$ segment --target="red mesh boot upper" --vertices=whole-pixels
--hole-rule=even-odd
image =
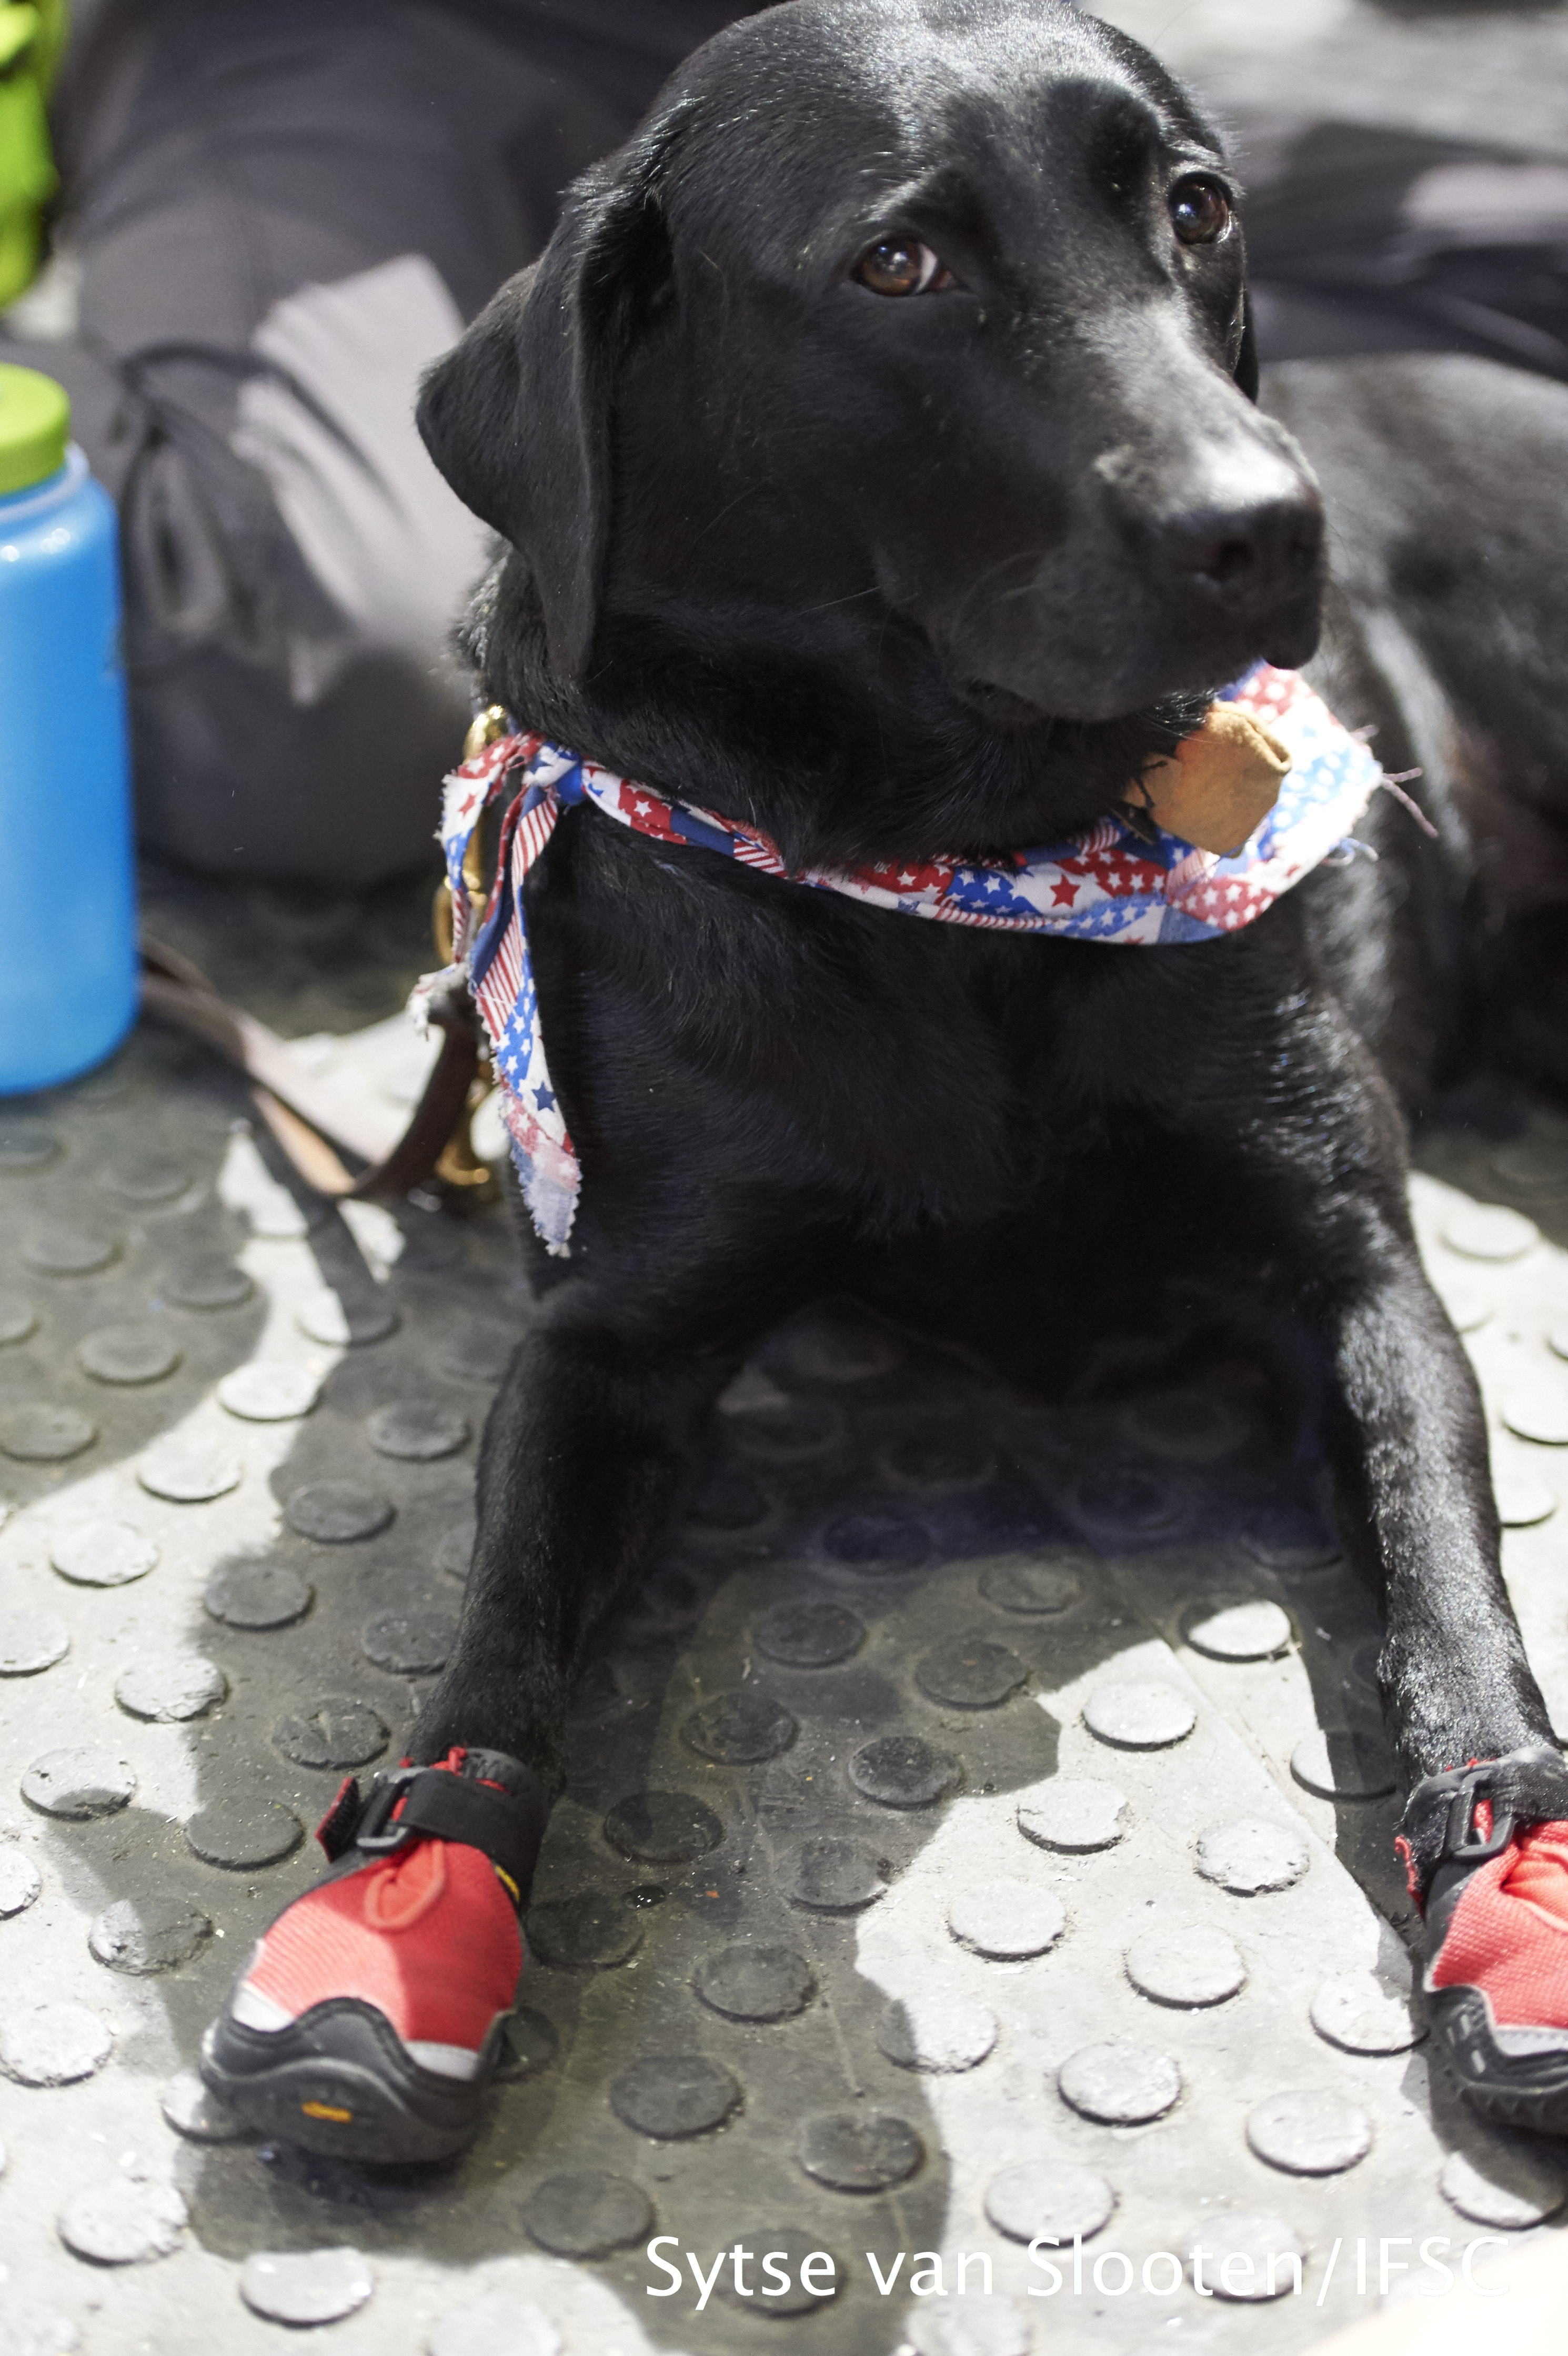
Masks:
[[[1568,2029],[1568,1821],[1552,1821],[1524,1828],[1499,1855],[1477,1867],[1462,1890],[1427,1976],[1433,1988],[1472,1985],[1487,1994],[1496,2026]],[[1490,1834],[1490,1807],[1485,1801],[1477,1803],[1475,1817],[1484,1838]]]
[[[475,1847],[424,1837],[382,1859],[311,1890],[291,1904],[260,1940],[230,2008],[235,2018],[255,2029],[279,2028],[331,1998],[355,1998],[377,2008],[422,2064],[455,2076],[469,2075],[497,2016],[510,2010],[524,1954],[514,1906],[491,1861]],[[454,1750],[441,1766],[460,1770],[465,1752]]]

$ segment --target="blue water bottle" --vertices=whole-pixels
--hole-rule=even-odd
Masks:
[[[0,363],[0,1096],[46,1087],[91,1068],[121,1042],[135,1018],[138,991],[133,841],[114,506],[69,438],[70,405],[63,389],[39,371]]]

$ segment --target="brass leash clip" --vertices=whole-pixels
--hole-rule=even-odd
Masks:
[[[481,1048],[478,1072],[469,1088],[467,1104],[435,1167],[435,1176],[446,1185],[466,1190],[494,1186],[492,1171],[475,1153],[471,1135],[471,1119],[496,1084],[489,1055]],[[484,848],[485,826],[482,819],[474,829],[465,851],[463,873],[475,915],[472,930],[481,922],[489,890]],[[464,739],[462,761],[470,761],[508,733],[510,723],[505,708],[493,703],[474,717]],[[443,965],[453,962],[455,941],[450,884],[444,878],[436,890],[431,910],[435,948]]]

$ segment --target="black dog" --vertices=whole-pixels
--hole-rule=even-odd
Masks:
[[[848,1293],[986,1354],[1023,1385],[1057,1395],[1167,1361],[1223,1333],[1274,1367],[1322,1428],[1347,1543],[1385,1601],[1387,1713],[1416,1792],[1406,1829],[1434,1954],[1451,1931],[1465,1970],[1443,1980],[1438,2021],[1474,2090],[1538,2124],[1568,2123],[1568,2008],[1520,2021],[1505,1985],[1531,1933],[1506,1889],[1521,1827],[1568,1816],[1568,1781],[1502,1585],[1483,1414],[1468,1363],[1420,1266],[1406,1209],[1402,1110],[1453,1050],[1464,977],[1514,955],[1496,891],[1480,964],[1461,950],[1504,775],[1526,787],[1540,828],[1568,770],[1549,609],[1556,555],[1520,471],[1563,479],[1568,395],[1487,368],[1402,363],[1293,372],[1283,397],[1312,445],[1342,442],[1334,512],[1350,571],[1336,598],[1327,690],[1346,723],[1378,723],[1386,766],[1422,762],[1437,844],[1388,803],[1368,819],[1381,863],[1319,871],[1251,926],[1218,943],[1139,951],[916,923],[570,812],[529,883],[529,920],[554,1073],[585,1175],[577,1230],[491,1414],[480,1467],[478,1537],[457,1650],[417,1727],[412,1759],[458,1763],[345,1805],[338,1879],[295,1903],[263,1944],[278,1955],[312,1907],[410,1848],[491,1856],[523,1885],[561,1773],[564,1708],[588,1638],[677,1513],[713,1402],[764,1328],[822,1292]],[[633,143],[577,186],[542,261],[503,291],[427,384],[419,422],[441,470],[509,544],[469,626],[483,693],[560,744],[770,834],[792,870],[1008,851],[1068,837],[1112,809],[1251,664],[1305,662],[1318,640],[1322,508],[1298,443],[1257,407],[1235,187],[1214,131],[1144,50],[1090,18],[1026,0],[797,0],[730,29],[690,61]],[[408,2027],[367,1978],[257,1977],[274,2010],[232,1999],[209,2058],[218,2083],[273,2127],[374,2157],[447,2150],[470,2131],[487,2062],[431,2062],[466,2039]]]

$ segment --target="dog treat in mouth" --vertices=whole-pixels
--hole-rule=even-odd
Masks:
[[[1212,702],[1199,730],[1181,743],[1174,755],[1153,762],[1142,774],[1133,791],[1157,826],[1200,849],[1223,855],[1238,851],[1273,808],[1292,765],[1290,754],[1277,736],[1232,702]]]

